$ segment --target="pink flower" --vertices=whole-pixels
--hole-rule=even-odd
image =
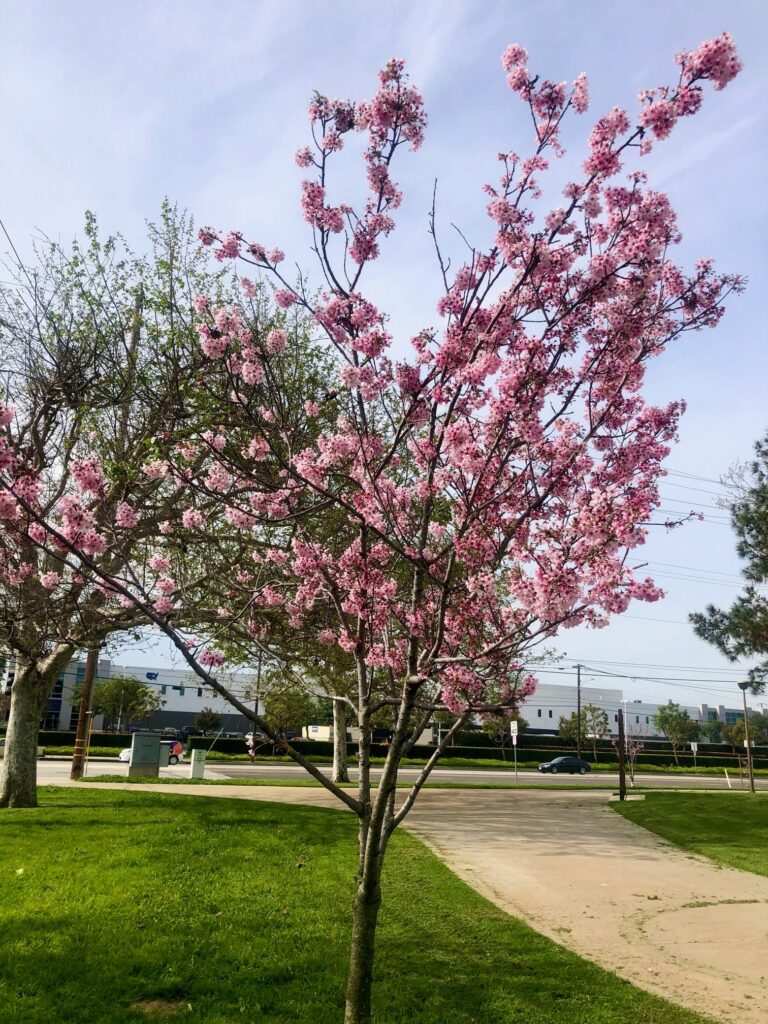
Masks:
[[[174,592],[176,585],[175,581],[169,577],[160,577],[156,582],[155,586],[160,593],[167,596]]]
[[[581,72],[573,83],[572,94],[572,105],[575,112],[579,113],[583,113],[587,111],[589,103],[588,82],[585,74]]]
[[[174,609],[174,604],[167,596],[161,596],[154,601],[153,604],[155,611],[162,615],[169,615]]]
[[[197,528],[204,525],[205,521],[205,516],[199,510],[192,508],[187,508],[182,514],[182,522],[185,528],[190,529]]]
[[[94,454],[83,459],[73,461],[71,465],[71,473],[75,480],[84,491],[96,494],[100,493],[104,485],[104,475],[102,466]]]
[[[504,70],[509,72],[515,67],[519,65],[523,65],[527,62],[528,56],[526,49],[518,44],[510,44],[503,53],[501,59],[501,63]]]
[[[15,408],[12,404],[6,405],[0,404],[0,427],[4,427],[11,424],[15,415]]]
[[[40,584],[46,589],[53,590],[58,586],[61,580],[61,574],[55,571],[50,571],[40,576]]]
[[[152,569],[157,572],[163,572],[169,569],[171,562],[170,557],[156,554],[151,557],[149,561],[149,564]]]
[[[115,521],[117,526],[123,528],[132,528],[138,523],[138,514],[134,508],[125,502],[121,502],[117,507]]]
[[[275,301],[278,306],[283,309],[289,308],[297,302],[297,298],[291,290],[283,289],[275,291]]]
[[[287,335],[285,331],[280,329],[271,329],[267,335],[266,344],[267,351],[271,354],[275,354],[281,351],[286,347],[287,341]]]
[[[224,665],[225,659],[223,653],[215,650],[209,650],[202,653],[199,660],[202,665],[212,667],[219,667]]]
[[[0,519],[4,519],[13,520],[18,518],[19,512],[19,508],[13,495],[6,491],[0,493]]]
[[[194,308],[198,314],[201,314],[209,308],[210,304],[210,297],[201,294],[194,297],[193,302]]]

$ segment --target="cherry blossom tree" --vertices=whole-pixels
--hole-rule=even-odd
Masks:
[[[717,274],[708,258],[686,273],[671,258],[680,233],[668,197],[648,187],[643,171],[622,171],[627,157],[640,157],[701,105],[707,80],[721,90],[741,69],[730,36],[724,35],[678,57],[677,83],[643,92],[636,117],[617,107],[597,119],[588,136],[588,154],[554,209],[542,211],[542,183],[550,158],[564,156],[560,132],[564,118],[587,112],[589,87],[583,74],[570,86],[533,75],[522,46],[510,46],[501,58],[509,86],[531,114],[533,140],[527,156],[504,149],[499,183],[485,187],[493,239],[470,248],[466,262],[454,270],[437,241],[437,215],[430,219],[442,292],[437,302],[438,325],[415,327],[409,353],[399,357],[384,313],[363,292],[365,272],[392,233],[403,194],[391,175],[397,155],[420,147],[427,123],[422,100],[397,59],[385,66],[373,99],[357,103],[315,95],[309,107],[312,141],[295,159],[306,172],[300,200],[323,279],[319,296],[285,276],[281,249],[206,228],[200,236],[219,260],[243,260],[274,281],[276,302],[284,311],[305,310],[322,335],[313,342],[334,360],[324,393],[308,395],[300,411],[282,386],[291,365],[300,373],[301,349],[288,328],[253,330],[234,307],[199,296],[201,348],[211,362],[200,387],[228,392],[218,409],[218,428],[187,446],[167,446],[162,457],[185,487],[182,537],[167,536],[167,565],[179,576],[194,547],[194,529],[240,534],[250,554],[234,567],[219,629],[191,638],[175,618],[172,598],[162,605],[134,573],[113,574],[106,583],[165,631],[200,677],[276,740],[274,732],[216,678],[225,657],[215,644],[233,628],[246,629],[255,650],[269,652],[272,633],[314,626],[317,641],[352,657],[355,667],[354,714],[361,733],[356,796],[325,777],[285,741],[282,747],[359,818],[359,850],[345,1023],[369,1022],[375,937],[386,849],[452,736],[474,715],[515,709],[535,685],[523,666],[530,652],[564,626],[603,625],[635,600],[654,601],[662,594],[652,580],[636,578],[626,555],[644,542],[659,501],[658,483],[684,404],[652,407],[641,396],[646,363],[682,335],[718,323],[726,294],[741,287],[738,277]],[[432,715],[447,709],[457,716],[412,787],[396,802],[399,765]],[[358,134],[364,136],[365,201],[359,208],[332,196],[333,169]],[[377,787],[370,780],[370,740],[377,713],[393,714],[393,736]],[[53,513],[45,523],[80,574],[104,572]],[[35,505],[9,480],[7,500],[37,522]]]
[[[192,390],[204,359],[197,348],[190,294],[204,284],[220,295],[222,275],[207,271],[189,220],[166,204],[159,225],[149,227],[152,255],[138,260],[117,237],[101,242],[93,216],[87,217],[84,246],[39,245],[36,264],[26,265],[17,258],[5,271],[13,280],[0,291],[0,325],[4,346],[2,379],[11,402],[0,402],[0,467],[4,479],[0,495],[0,643],[14,658],[14,673],[0,789],[0,806],[35,806],[37,732],[47,701],[61,671],[75,653],[148,621],[132,601],[120,598],[103,580],[129,567],[156,587],[161,601],[165,588],[162,555],[152,558],[155,541],[173,520],[182,484],[165,486],[165,468],[152,448],[156,435],[183,439],[189,422],[181,401],[185,390]],[[101,578],[67,565],[66,552],[73,543],[99,567]],[[55,541],[45,527],[45,519],[55,514],[59,536]]]

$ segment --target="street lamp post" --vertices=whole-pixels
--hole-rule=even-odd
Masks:
[[[748,712],[746,700],[746,692],[751,686],[750,681],[742,681],[737,684],[742,691],[743,700],[745,731],[745,743],[747,751],[747,761],[750,791],[755,794],[755,786],[751,746],[750,742],[749,731]]]

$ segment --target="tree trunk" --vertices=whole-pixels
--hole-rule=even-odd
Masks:
[[[380,872],[377,868],[374,878],[369,878],[359,884],[354,904],[351,947],[347,983],[344,1024],[371,1024],[371,994],[377,920],[381,901]]]
[[[60,648],[41,661],[24,664],[18,659],[11,692],[11,703],[0,782],[0,808],[37,807],[37,783],[36,768],[39,725],[47,701],[61,670],[65,667],[71,656],[72,648]]]
[[[346,731],[347,721],[345,702],[338,699],[333,699],[333,760],[332,781],[336,783],[349,781]]]
[[[38,734],[43,703],[48,694],[42,695],[39,675],[33,665],[17,668],[11,692],[11,702],[0,782],[0,807],[37,807],[37,791],[36,768]]]

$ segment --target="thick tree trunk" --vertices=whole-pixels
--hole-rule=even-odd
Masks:
[[[377,920],[381,901],[380,873],[377,869],[375,878],[369,878],[359,884],[354,904],[351,947],[347,983],[344,1024],[371,1024],[371,994]]]
[[[6,735],[5,749],[0,780],[0,807],[37,807],[37,791],[36,768],[38,733],[42,711],[39,678],[34,666],[28,666],[17,670],[12,687],[10,713]]]
[[[347,721],[345,702],[338,699],[333,699],[333,760],[332,781],[337,783],[349,781],[346,731]]]
[[[36,770],[38,735],[41,716],[60,671],[64,668],[72,654],[72,648],[60,648],[40,662],[24,664],[18,661],[11,692],[11,703],[0,782],[0,808],[37,807],[37,779]]]

